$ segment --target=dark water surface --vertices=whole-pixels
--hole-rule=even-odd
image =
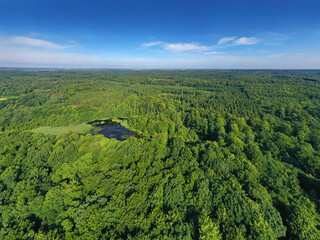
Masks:
[[[111,120],[94,120],[96,121],[88,122],[88,124],[90,124],[95,128],[90,132],[94,135],[97,134],[101,134],[108,138],[112,139],[113,138],[120,141],[126,140],[129,137],[134,135],[130,130],[123,126],[119,123]]]

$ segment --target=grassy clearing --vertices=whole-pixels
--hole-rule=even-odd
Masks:
[[[16,97],[0,97],[0,101],[4,101],[9,99],[18,98]]]
[[[71,125],[67,126],[55,127],[44,126],[46,127],[40,127],[31,131],[34,133],[50,134],[55,135],[61,135],[65,134],[70,131],[79,133],[83,133],[91,129],[92,127],[91,125],[84,123],[83,124]]]

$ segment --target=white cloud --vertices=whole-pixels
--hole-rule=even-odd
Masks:
[[[261,40],[255,37],[242,37],[240,38],[239,38],[233,41],[233,45],[251,45],[256,44]]]
[[[274,46],[281,45],[282,45],[282,43],[290,38],[290,36],[294,35],[296,33],[291,33],[287,34],[271,32],[266,32],[263,36],[265,46],[266,45]]]
[[[278,46],[282,44],[280,43],[270,42],[266,42],[265,45],[274,46]]]
[[[218,41],[218,45],[221,45],[228,42],[232,41],[236,39],[236,37],[224,37],[226,38],[222,38]]]
[[[226,52],[210,51],[208,52],[204,52],[205,55],[212,55],[225,54]]]
[[[160,41],[153,41],[155,42],[144,43],[143,42],[142,47],[151,47],[161,45],[164,43]]]
[[[111,58],[94,56],[94,55],[89,56],[81,54],[51,51],[40,49],[33,49],[0,47],[0,67],[28,67],[61,68],[141,68],[151,68],[158,69],[165,68],[172,69],[176,68],[191,69],[266,69],[292,69],[299,68],[320,69],[320,57],[307,55],[286,55],[282,58],[250,57],[227,55],[200,55],[190,58]]]
[[[169,51],[175,52],[192,51],[201,51],[199,52],[205,51],[210,49],[211,47],[206,46],[198,44],[199,43],[168,43],[160,41],[154,41],[156,42],[143,43],[141,46],[145,48],[148,47],[160,46],[163,49]]]
[[[27,47],[38,48],[46,49],[51,50],[62,50],[72,46],[70,46],[57,44],[53,42],[37,39],[28,37],[20,36],[15,36],[10,38],[9,38],[7,42],[11,45],[15,45]]]
[[[281,53],[277,54],[269,55],[266,57],[271,58],[278,58],[282,57],[286,55],[285,53]]]
[[[272,52],[265,53],[264,56],[257,57],[243,56],[234,56],[221,51],[215,51],[216,49],[256,43],[265,39],[241,37],[228,41],[230,43],[220,46],[208,46],[197,43],[168,43],[159,41],[146,43],[145,47],[151,47],[156,46],[161,49],[174,52],[193,51],[198,52],[203,54],[192,54],[192,57],[140,58],[119,58],[101,57],[93,55],[87,55],[76,53],[70,53],[63,51],[59,51],[71,46],[57,44],[53,42],[27,37],[7,37],[5,38],[0,36],[0,67],[17,67],[72,68],[153,68],[157,69],[161,68],[212,69],[226,68],[230,69],[241,68],[246,69],[269,68],[279,69],[284,68],[307,68],[320,69],[320,59],[316,54],[292,55],[281,53],[270,55]]]
[[[164,49],[167,50],[175,52],[186,51],[205,51],[209,49],[209,47],[202,45],[197,44],[199,43],[175,43],[177,44],[170,43],[172,44],[167,43],[165,44],[164,45]]]
[[[217,45],[209,46],[200,44],[195,42],[189,43],[170,43],[159,41],[144,43],[141,46],[144,48],[152,47],[157,46],[163,49],[164,50],[175,52],[193,51],[202,52],[212,50],[219,48],[225,48],[234,46],[245,45],[251,45],[256,44],[262,40],[255,37],[242,37],[238,38],[233,36],[232,37],[228,37],[222,38],[218,41]],[[212,52],[206,52],[203,54],[208,55],[220,54],[223,52],[210,51]]]
[[[242,45],[251,45],[256,44],[262,40],[255,37],[242,37],[238,38],[234,36],[231,37],[225,37],[220,39],[217,44],[217,47],[222,48],[222,47],[226,47]]]
[[[258,50],[258,53],[268,53],[270,51],[264,50]]]
[[[291,35],[294,33],[288,34],[279,33],[273,32],[267,32],[264,34],[264,38],[270,40],[274,40],[279,41],[286,40],[290,38],[290,34]]]

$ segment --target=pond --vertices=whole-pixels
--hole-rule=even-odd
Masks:
[[[90,131],[93,135],[97,134],[101,134],[108,138],[112,139],[113,138],[120,141],[124,141],[125,140],[131,136],[135,135],[134,133],[127,128],[123,126],[118,122],[109,119],[107,120],[97,120],[87,123],[94,127],[95,128]]]

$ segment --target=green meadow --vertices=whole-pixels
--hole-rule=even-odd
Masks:
[[[18,97],[0,97],[0,101],[5,101],[5,100],[17,98]]]
[[[91,129],[92,126],[88,124],[84,123],[83,124],[79,124],[66,126],[54,127],[46,126],[40,127],[31,131],[34,133],[48,134],[55,135],[62,135],[68,133],[69,131],[79,133],[83,133]]]

